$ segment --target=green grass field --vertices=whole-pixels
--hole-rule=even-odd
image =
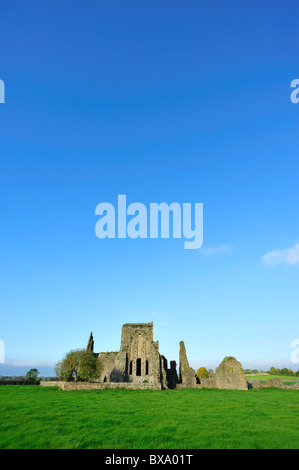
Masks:
[[[180,449],[207,448],[299,448],[299,390],[264,389],[243,391],[230,391],[211,389],[198,389],[154,391],[107,390],[99,391],[76,391],[64,392],[57,388],[43,388],[39,386],[0,386],[1,411],[0,420],[0,448],[97,448],[116,449],[127,448],[131,449],[146,448],[151,449],[176,448]]]
[[[279,378],[286,384],[294,383],[299,382],[299,377],[285,376],[269,375],[271,374],[267,375],[246,375],[246,379],[249,380],[253,379],[258,380],[264,383],[265,382],[270,379],[275,378]]]

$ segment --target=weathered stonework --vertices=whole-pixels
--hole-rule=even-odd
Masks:
[[[180,341],[179,362],[179,376],[178,378],[176,362],[171,360],[169,369],[167,359],[159,353],[159,342],[153,340],[153,322],[149,323],[134,323],[124,324],[122,328],[120,351],[95,353],[93,334],[90,334],[87,347],[98,359],[101,364],[101,375],[91,383],[83,382],[41,382],[41,386],[56,386],[64,390],[96,390],[125,388],[130,389],[155,390],[190,388],[211,388],[241,390],[248,390],[248,388],[255,388],[274,387],[287,389],[299,389],[299,384],[285,385],[279,378],[268,380],[265,385],[256,380],[246,381],[241,364],[233,356],[225,357],[221,363],[216,369],[216,373],[210,369],[208,378],[197,378],[194,369],[190,367],[187,356],[184,342]]]
[[[112,389],[147,390],[161,390],[161,387],[156,385],[147,383],[141,384],[137,384],[121,382],[117,383],[110,383],[88,382],[69,382],[49,381],[47,382],[41,382],[40,385],[44,387],[57,387],[64,391],[83,390],[101,390]]]
[[[243,371],[241,363],[237,361],[234,357],[228,356],[230,357],[225,357],[221,363],[216,370],[215,379],[216,377],[216,387],[220,389],[248,390],[248,387],[245,375]]]
[[[224,358],[220,365],[216,369],[216,373],[209,371],[209,378],[200,378],[200,383],[202,387],[223,389],[244,390],[248,390],[248,386],[245,375],[243,372],[241,364],[233,357],[229,356]]]
[[[263,385],[259,380],[253,379],[249,381],[247,381],[247,384],[249,389],[251,388],[258,389],[263,387]]]
[[[123,359],[127,362],[126,366],[125,381],[136,383],[142,383],[146,381],[150,383],[163,385],[161,378],[162,371],[159,350],[159,345],[158,341],[154,342],[153,337],[153,323],[144,324],[143,322],[139,324],[124,324],[122,330],[121,347],[120,352],[123,353]]]
[[[132,384],[136,386],[149,384],[149,388],[156,388],[160,389],[169,388],[175,388],[176,384],[178,380],[175,361],[171,362],[170,370],[167,366],[167,359],[159,353],[159,343],[153,340],[153,322],[149,323],[123,324],[122,331],[120,351],[116,352],[105,352],[97,353],[98,358],[101,362],[102,372],[97,382],[109,384],[115,383]],[[93,338],[91,333],[88,343],[88,348],[93,347]]]
[[[248,381],[247,380],[248,387],[249,389],[254,388],[252,389],[261,388],[267,388],[271,387],[283,389],[299,390],[299,382],[290,385],[284,384],[282,380],[278,377],[274,377],[276,378],[268,379],[265,384],[260,382],[260,381],[252,379]]]
[[[266,385],[266,387],[285,388],[285,386],[281,378],[275,377],[274,378],[267,380]]]
[[[94,344],[93,335],[91,331],[87,346],[87,350],[90,350],[92,353],[94,350]]]
[[[189,365],[188,359],[187,358],[186,349],[183,341],[181,341],[180,344],[180,351],[179,355],[180,365],[180,383],[187,388],[194,388],[196,385],[196,375],[194,369],[192,369]]]

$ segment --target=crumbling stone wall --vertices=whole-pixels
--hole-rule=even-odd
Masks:
[[[241,363],[237,361],[235,357],[229,356],[224,358],[220,365],[216,369],[216,374],[210,369],[208,378],[200,378],[200,383],[202,387],[223,389],[244,390],[248,390],[248,386],[245,375],[242,368]]]
[[[113,378],[113,371],[115,367],[115,362],[117,357],[119,353],[117,352],[102,352],[98,354],[98,359],[101,363],[102,369],[101,374],[99,378],[99,382],[110,382],[111,378],[111,373],[112,375],[112,380]]]
[[[187,358],[186,349],[183,341],[181,341],[180,344],[179,360],[180,362],[179,370],[180,374],[180,378],[179,382],[184,386],[187,388],[192,388],[196,387],[196,375],[194,369],[192,369],[189,365],[188,359]]]
[[[111,389],[144,390],[161,390],[161,387],[158,385],[146,383],[144,384],[137,384],[121,382],[119,383],[106,383],[92,382],[94,383],[86,382],[66,382],[51,381],[47,382],[41,382],[40,385],[44,387],[58,387],[62,390],[66,391],[79,390],[102,390]]]
[[[237,361],[235,357],[229,356],[224,358],[220,365],[216,369],[216,375],[215,373],[216,381],[216,387],[220,389],[248,390],[248,387],[245,375],[243,371],[241,363]]]
[[[267,383],[262,383],[258,380],[254,379],[247,381],[248,387],[249,389],[254,388],[252,389],[266,388],[273,387],[283,389],[290,389],[299,390],[299,382],[289,385],[283,383],[282,379],[278,378],[280,377],[274,377],[276,378],[269,379],[265,382]]]
[[[164,356],[160,355],[160,376],[161,388],[163,389],[167,388],[167,360]]]
[[[94,352],[94,341],[92,332],[91,331],[88,342],[87,347],[86,349],[92,351],[90,352]]]
[[[247,383],[248,389],[252,388],[257,389],[262,388],[263,384],[258,380],[254,379],[253,380],[247,381]]]
[[[281,378],[276,377],[269,379],[266,383],[266,387],[284,388],[285,386]]]
[[[201,387],[208,388],[216,388],[216,377],[214,372],[211,368],[208,373],[208,378],[200,378],[200,383]]]

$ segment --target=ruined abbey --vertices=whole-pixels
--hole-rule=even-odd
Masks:
[[[99,382],[108,383],[117,383],[148,384],[153,388],[175,388],[179,381],[177,373],[175,360],[170,362],[170,369],[167,365],[167,359],[159,353],[159,342],[153,340],[153,323],[132,323],[123,325],[122,331],[120,351],[114,352],[104,352],[96,353],[102,365],[102,373]],[[93,351],[94,340],[91,332],[87,348]],[[186,356],[181,355],[185,365],[187,361]],[[181,347],[184,349],[183,342]]]
[[[285,385],[280,378],[270,379],[263,385],[257,380],[247,381],[240,362],[231,356],[225,357],[214,373],[211,369],[207,378],[198,378],[194,369],[189,366],[184,342],[180,341],[179,362],[179,371],[175,361],[170,361],[170,368],[166,358],[159,353],[159,342],[153,340],[153,323],[131,323],[123,325],[122,331],[120,351],[94,353],[94,340],[91,332],[86,349],[91,351],[100,362],[101,375],[92,382],[75,382],[49,381],[41,382],[41,386],[57,386],[64,390],[85,390],[108,389],[118,389],[123,388],[128,389],[159,390],[183,388],[212,388],[236,390],[247,390],[251,388],[276,387],[280,388],[299,389],[299,384]]]
[[[212,387],[218,385],[221,389],[221,384],[216,375],[210,370],[210,377],[206,379],[197,379],[194,369],[189,366],[185,346],[183,341],[180,342],[179,360],[179,374],[177,371],[177,365],[175,361],[170,361],[170,368],[166,358],[159,353],[159,342],[153,340],[153,323],[131,323],[123,325],[122,331],[120,351],[116,352],[105,352],[94,353],[94,340],[91,332],[87,346],[94,354],[96,354],[102,365],[102,373],[98,380],[98,383],[106,384],[106,388],[114,388],[112,384],[118,384],[117,388],[134,388],[169,389],[180,388],[195,388],[199,386]],[[241,364],[237,362],[234,358],[225,358],[230,360],[229,365],[225,371],[228,376],[233,375],[233,379],[228,381],[228,388],[247,389],[246,379],[242,372]],[[233,373],[230,371],[234,369]]]

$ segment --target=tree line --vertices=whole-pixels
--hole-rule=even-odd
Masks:
[[[290,369],[286,368],[282,368],[282,369],[271,367],[268,373],[272,375],[297,377],[299,377],[299,368],[296,372]]]

